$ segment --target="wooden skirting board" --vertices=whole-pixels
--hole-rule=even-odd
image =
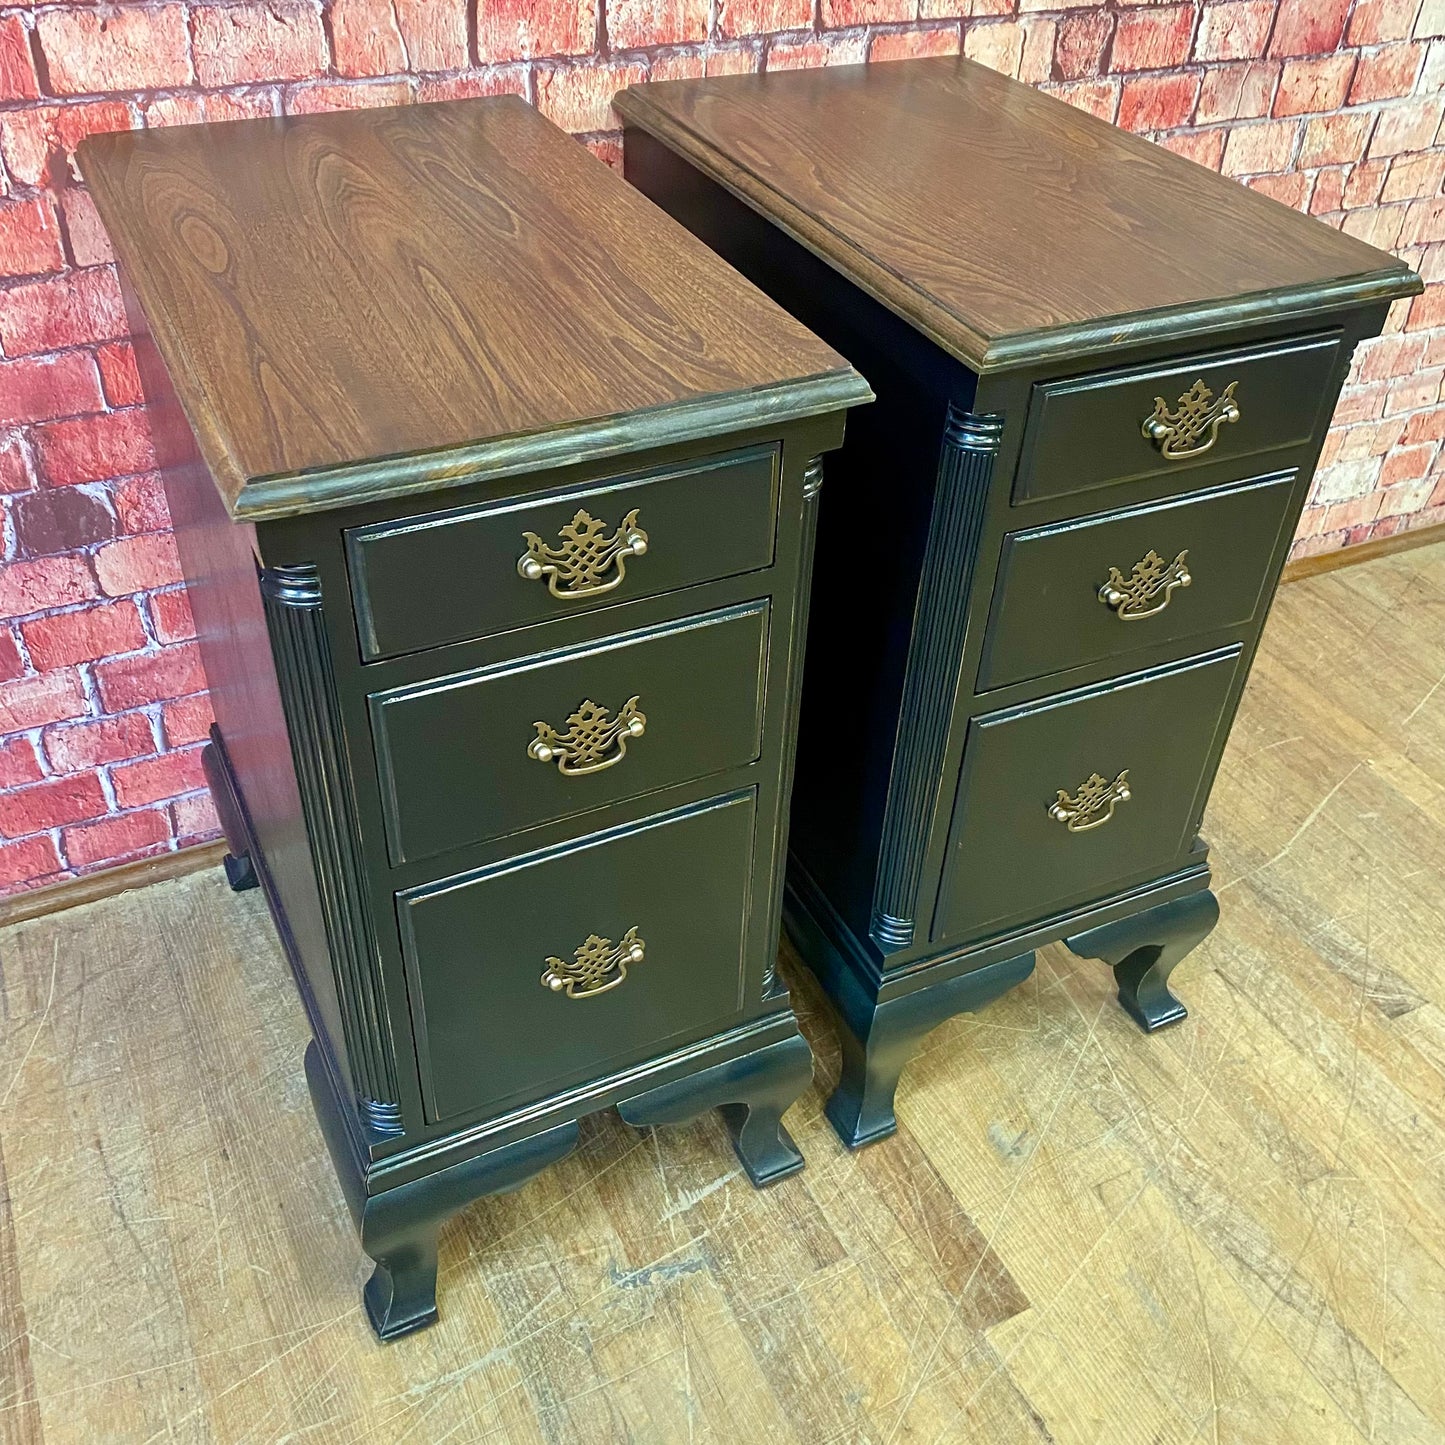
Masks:
[[[1283,569],[1282,582],[1290,582],[1419,547],[1445,541],[1445,523],[1439,523],[1292,561]]]

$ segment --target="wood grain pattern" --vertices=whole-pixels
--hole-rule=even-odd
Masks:
[[[258,894],[230,895],[217,869],[0,932],[0,1116],[6,1184],[0,1191],[0,1440],[201,1441],[738,1442],[1052,1441],[1059,1445],[1438,1443],[1445,1434],[1438,1342],[1445,1331],[1445,993],[1438,948],[1445,898],[1445,548],[1435,546],[1299,583],[1279,595],[1206,821],[1224,916],[1174,975],[1190,1022],[1149,1040],[1115,1007],[1109,970],[1049,947],[1032,980],[977,1016],[947,1022],[903,1075],[896,1138],[847,1156],[822,1118],[817,1085],[788,1115],[810,1168],[773,1190],[755,1194],[730,1157],[721,1121],[641,1136],[607,1118],[585,1121],[580,1150],[518,1192],[474,1206],[442,1233],[446,1310],[437,1328],[379,1351],[354,1303],[361,1258],[295,1066],[307,1036]],[[830,1073],[837,1054],[802,981],[805,1023]]]
[[[737,399],[756,417],[804,415],[867,399],[867,388],[843,360],[517,97],[106,135],[85,142],[83,164],[109,232],[231,514],[254,518],[394,494],[468,470],[473,481],[493,467],[511,472],[739,426]],[[430,459],[392,474],[347,477],[340,489],[288,478],[418,453]]]
[[[656,135],[975,370],[1266,319],[1322,304],[1413,293],[1421,283],[1400,261],[1372,247],[975,62],[944,56],[885,64],[671,82],[628,88],[616,103],[628,123]]]

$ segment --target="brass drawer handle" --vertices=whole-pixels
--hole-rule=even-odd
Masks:
[[[613,590],[623,582],[627,558],[646,554],[649,535],[637,525],[638,509],[630,511],[610,537],[602,536],[606,524],[592,517],[585,509],[579,509],[570,522],[559,530],[561,546],[549,546],[534,532],[523,531],[527,551],[517,560],[518,573],[526,580],[539,581],[546,576],[549,593],[562,600],[583,599]]]
[[[565,993],[568,998],[588,998],[604,993],[622,984],[627,979],[627,966],[645,961],[645,942],[638,937],[637,927],[633,926],[624,934],[620,943],[614,947],[610,939],[592,935],[575,951],[572,960],[566,961],[549,955],[540,981],[548,990]]]
[[[1242,413],[1234,396],[1238,382],[1231,382],[1217,400],[1203,380],[1199,379],[1180,397],[1176,410],[1169,410],[1163,398],[1156,396],[1154,412],[1142,423],[1142,434],[1157,445],[1164,459],[1173,461],[1190,459],[1208,452],[1216,442],[1221,424],[1238,422]]]
[[[1112,818],[1116,805],[1130,800],[1131,792],[1128,782],[1129,769],[1121,771],[1112,783],[1097,773],[1093,773],[1079,788],[1077,794],[1072,796],[1062,789],[1057,791],[1056,799],[1048,808],[1048,816],[1064,824],[1069,832],[1081,832],[1102,826]]]
[[[555,763],[562,775],[575,776],[599,772],[615,765],[625,757],[628,739],[643,737],[647,718],[638,708],[639,696],[633,696],[625,703],[614,720],[608,710],[587,699],[568,717],[566,732],[559,732],[544,720],[535,722],[536,737],[528,744],[527,754],[541,763]]]
[[[1190,587],[1193,578],[1187,567],[1188,549],[1182,550],[1171,563],[1167,563],[1151,548],[1135,566],[1127,580],[1116,567],[1110,566],[1108,579],[1097,593],[1099,601],[1114,611],[1119,619],[1126,622],[1145,619],[1161,612],[1168,606],[1175,587]]]

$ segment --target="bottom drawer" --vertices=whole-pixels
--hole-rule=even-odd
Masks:
[[[933,930],[935,940],[962,941],[1014,923],[1047,916],[1061,906],[1099,896],[1133,876],[1171,868],[1193,839],[1202,784],[1215,762],[1241,649],[1235,648],[975,718],[969,727]]]
[[[397,905],[425,1106],[431,1121],[495,1105],[498,1112],[711,1033],[740,1012],[755,806],[750,792],[719,799],[397,894]]]

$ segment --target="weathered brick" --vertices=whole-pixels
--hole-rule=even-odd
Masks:
[[[169,850],[171,837],[169,814],[164,809],[148,808],[65,828],[61,831],[61,848],[69,864],[75,868],[86,868],[132,860]]]
[[[795,43],[778,40],[769,43],[765,67],[768,71],[825,67],[830,65],[862,63],[866,55],[866,40],[863,35],[836,38],[830,41],[819,39]],[[675,78],[678,67],[674,59],[667,63],[655,60],[650,67],[650,79],[656,80]],[[702,75],[703,65],[699,57],[695,74]]]
[[[173,748],[205,740],[214,721],[214,716],[208,694],[197,695],[164,703],[162,709],[162,724],[167,746]]]
[[[1339,425],[1377,418],[1383,414],[1386,396],[1386,388],[1382,383],[1363,386],[1348,386],[1343,390],[1333,416],[1333,423]]]
[[[1052,77],[1058,27],[1058,21],[1035,16],[1021,21],[1024,31],[1024,46],[1018,78],[1028,84],[1036,85]]]
[[[173,829],[178,842],[182,845],[216,837],[220,832],[220,824],[210,794],[206,792],[199,792],[176,800],[169,805]]]
[[[77,266],[86,267],[111,264],[114,259],[108,236],[89,192],[73,185],[61,192],[61,201],[72,260]]]
[[[1352,163],[1364,154],[1366,144],[1376,119],[1374,113],[1346,113],[1312,119],[1306,122],[1298,163],[1303,167]]]
[[[129,342],[115,342],[98,346],[95,352],[105,398],[110,407],[125,407],[141,404],[143,396],[134,353]]]
[[[1381,195],[1382,201],[1391,202],[1438,196],[1445,185],[1445,154],[1421,156],[1401,156],[1393,158]]]
[[[1367,207],[1346,211],[1340,225],[1342,231],[1381,249],[1393,250],[1398,243],[1405,216],[1405,206],[1388,207]]]
[[[622,87],[642,81],[645,77],[644,67],[639,63],[614,63],[597,65],[566,66],[539,73],[537,77],[537,103],[542,112],[564,129],[574,133],[615,129],[621,122],[612,109],[612,98]]]
[[[98,549],[93,560],[101,589],[106,595],[117,597],[177,584],[183,579],[173,533],[151,532],[121,538]]]
[[[1297,210],[1305,210],[1310,196],[1312,185],[1310,176],[1306,173],[1294,172],[1288,174],[1253,176],[1246,181],[1247,187]]]
[[[0,293],[0,344],[10,356],[113,339],[127,334],[124,311],[114,273],[108,268],[94,268],[18,285]]]
[[[488,0],[477,8],[477,42],[479,58],[483,63],[539,57],[582,55],[594,51],[598,28],[598,0]],[[757,29],[775,29],[783,26],[762,25]]]
[[[1133,131],[1149,131],[1170,129],[1187,124],[1193,114],[1200,89],[1200,76],[1186,72],[1176,74],[1143,76],[1126,78],[1122,86],[1117,122],[1120,127]]]
[[[90,356],[86,352],[73,351],[41,357],[23,357],[14,361],[0,361],[0,426],[12,426],[96,411],[103,405],[98,373]]]
[[[0,740],[0,789],[11,789],[41,780],[45,775],[32,740],[22,736]]]
[[[41,670],[49,670],[139,650],[147,641],[137,608],[130,600],[56,613],[21,624],[21,633],[34,665]]]
[[[1023,27],[1017,21],[1003,20],[966,26],[963,37],[963,54],[968,58],[979,62],[1000,73],[1017,78],[1022,59],[1025,35]]]
[[[1112,122],[1118,110],[1121,85],[1118,79],[1102,79],[1095,81],[1082,81],[1048,85],[1043,88],[1076,108]]]
[[[1445,0],[1423,0],[1412,34],[1417,38],[1425,38],[1445,36]]]
[[[0,202],[0,277],[30,276],[58,271],[65,263],[53,204],[48,196]]]
[[[47,727],[41,734],[44,751],[51,768],[58,772],[74,772],[155,753],[157,749],[153,726],[145,714],[133,711],[89,721]]]
[[[103,495],[93,495],[87,487],[43,488],[16,498],[11,505],[11,521],[15,536],[17,556],[27,559],[47,558],[112,539],[117,533],[117,520],[105,503]]]
[[[49,423],[35,428],[34,438],[41,472],[49,485],[66,485],[143,472],[155,467],[155,459],[144,409],[132,409]]]
[[[20,654],[13,628],[4,624],[0,629],[0,682],[9,681],[22,675],[26,669],[24,661]]]
[[[403,105],[410,102],[411,92],[407,81],[377,81],[309,84],[288,88],[284,100],[285,113],[291,115],[317,114],[337,111]]]
[[[12,494],[25,491],[36,485],[28,453],[19,435],[13,434],[5,437],[0,437],[0,494]]]
[[[1388,488],[1426,476],[1436,455],[1437,447],[1432,441],[1409,446],[1396,447],[1384,459],[1380,475],[1379,486]]]
[[[1188,57],[1193,34],[1195,13],[1191,5],[1181,5],[1132,11],[1119,15],[1111,53],[1111,69],[1116,72],[1165,68],[1181,64]]]
[[[678,44],[700,41],[707,35],[708,7],[706,0],[609,0],[607,7],[607,23],[609,42],[613,49],[631,49],[662,44]],[[833,21],[828,18],[831,7],[845,7],[855,0],[823,0],[823,24],[850,23]],[[895,8],[901,0],[880,0],[884,6]],[[911,7],[904,2],[905,15],[896,18],[911,18]]]
[[[170,519],[163,487],[158,475],[151,473],[126,479],[111,486],[111,494],[117,517],[123,531],[131,534],[160,531],[170,527]]]
[[[17,15],[0,18],[0,102],[17,101],[37,98],[39,94],[38,82],[26,29]]]
[[[303,79],[323,74],[327,65],[326,43],[317,9],[303,0],[270,0],[266,3],[227,6],[199,5],[192,12],[195,64],[200,84],[215,87]]]
[[[191,78],[185,8],[178,3],[155,8],[98,10],[82,7],[41,11],[36,18],[36,32],[45,60],[49,89],[53,94],[76,95],[185,86]]]
[[[112,767],[110,774],[117,800],[122,807],[135,807],[168,799],[206,787],[199,747],[185,750],[168,752],[154,758]]]
[[[60,872],[62,867],[54,841],[48,836],[37,836],[0,846],[0,886],[10,887],[41,882]]]
[[[1445,326],[1445,283],[1436,282],[1428,285],[1423,293],[1411,300],[1406,326],[1406,330],[1419,330]]]
[[[1385,416],[1395,416],[1435,406],[1440,397],[1442,379],[1445,375],[1441,370],[1416,372],[1403,380],[1394,381],[1388,385],[1384,409]],[[1427,364],[1432,360],[1428,350],[1424,359]],[[1445,362],[1445,356],[1441,356],[1438,361]]]
[[[1427,46],[1425,42],[1412,42],[1386,46],[1373,52],[1367,51],[1361,55],[1356,73],[1348,93],[1350,103],[1355,104],[1407,96],[1412,92],[1424,61]]]
[[[1361,346],[1364,355],[1360,363],[1360,373],[1364,382],[1386,380],[1407,376],[1419,366],[1424,354],[1424,340],[1418,337],[1396,336],[1370,340]]]
[[[391,0],[333,0],[328,17],[337,73],[349,77],[389,75],[407,70],[406,51],[402,38],[397,14]]]
[[[1108,11],[1094,10],[1067,15],[1060,21],[1055,52],[1055,69],[1059,78],[1065,80],[1091,79],[1099,75],[1103,67],[1103,57],[1113,33],[1114,19]]]
[[[1409,204],[1405,221],[1400,234],[1401,245],[1410,246],[1445,241],[1445,200],[1417,200]]]
[[[20,677],[0,685],[0,733],[26,730],[57,721],[83,716],[88,708],[79,673],[68,669],[58,672]]]
[[[1237,3],[1206,4],[1201,14],[1194,47],[1195,57],[1202,60],[1231,60],[1255,58],[1263,55],[1274,15],[1274,0],[1237,0]]]
[[[97,596],[96,585],[84,558],[74,556],[58,556],[13,562],[0,567],[0,616],[15,618],[91,599]]]
[[[1445,442],[1445,409],[1437,409],[1430,411],[1417,413],[1406,419],[1401,439],[1404,443],[1409,444],[1425,441]]]
[[[1230,133],[1226,143],[1222,165],[1223,173],[1236,176],[1280,172],[1290,165],[1301,124],[1293,119],[1250,123],[1237,126]]]
[[[934,28],[897,31],[881,31],[874,34],[869,42],[868,60],[881,62],[929,56],[951,55],[959,53],[961,41],[959,30],[956,26],[943,26]]]
[[[1226,133],[1221,127],[1162,136],[1157,142],[1171,151],[1216,172],[1221,164]]]
[[[149,598],[148,605],[155,636],[163,643],[177,642],[190,639],[197,634],[187,592],[183,588],[172,591],[157,593]]]
[[[1283,56],[1324,54],[1334,51],[1340,43],[1351,0],[1280,0],[1269,47],[1269,54]]]
[[[17,789],[0,793],[0,836],[13,839],[65,824],[91,818],[105,811],[106,801],[98,778],[93,772],[58,777]]]
[[[89,134],[130,129],[132,115],[127,105],[114,100],[62,106],[43,106],[0,113],[0,154],[13,177],[25,185],[60,185],[76,176],[73,158],[75,147]]]
[[[1425,98],[1388,107],[1381,112],[1369,145],[1368,154],[1371,158],[1424,150],[1432,144],[1439,128],[1445,107],[1439,99]]]
[[[418,79],[416,99],[420,104],[458,99],[511,94],[524,95],[526,87],[526,67],[518,65],[503,65],[447,76],[427,76]]]
[[[1355,70],[1354,54],[1344,53],[1316,58],[1295,58],[1285,62],[1273,110],[1275,116],[1288,116],[1337,110],[1343,104]]]
[[[1375,205],[1379,201],[1388,163],[1383,161],[1363,161],[1351,168],[1343,193],[1343,205],[1346,210]]]
[[[204,690],[206,685],[198,644],[191,642],[163,648],[158,651],[104,661],[95,665],[95,674],[102,702],[109,711],[117,711],[184,696]]]
[[[1349,45],[1369,46],[1409,38],[1421,5],[1419,0],[1356,0],[1344,38]]]
[[[1279,62],[1257,60],[1209,67],[1205,70],[1195,120],[1201,124],[1234,119],[1260,118],[1269,115],[1280,72]]]

